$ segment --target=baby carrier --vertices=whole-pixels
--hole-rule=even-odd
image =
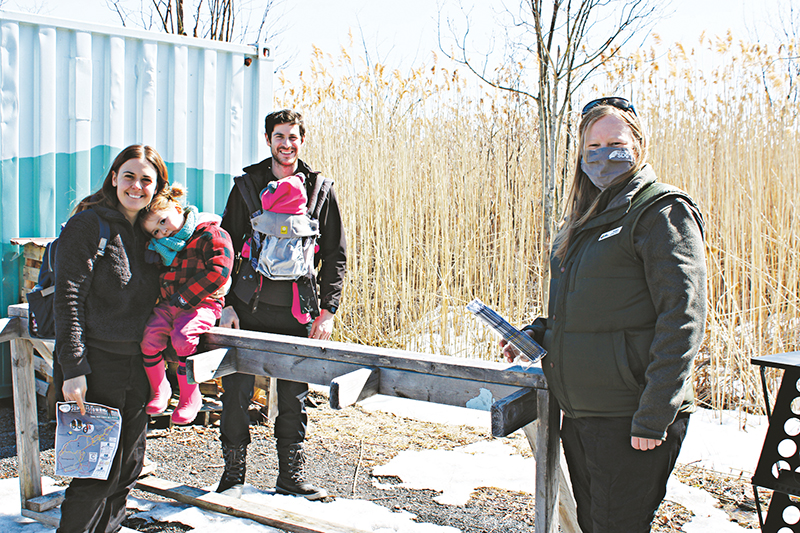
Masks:
[[[258,204],[251,195],[244,195],[250,216],[253,233],[244,246],[243,255],[249,259],[254,270],[268,279],[279,281],[294,281],[304,277],[314,278],[315,274],[314,258],[319,230],[319,215],[333,181],[317,175],[310,197],[306,194],[306,178],[302,173],[298,174],[268,183],[258,196]]]

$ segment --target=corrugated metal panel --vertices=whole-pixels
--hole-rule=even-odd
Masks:
[[[54,237],[76,202],[99,187],[115,154],[130,144],[143,143],[155,147],[166,161],[171,179],[188,186],[190,202],[203,211],[222,213],[233,179],[244,166],[268,156],[263,134],[263,118],[272,106],[272,64],[266,49],[157,33],[102,26],[0,11],[0,217],[3,249],[2,316],[6,316],[6,306],[17,301],[19,281],[18,249],[8,244],[13,237]]]

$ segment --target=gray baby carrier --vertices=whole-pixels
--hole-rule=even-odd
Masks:
[[[314,277],[316,273],[314,262],[317,240],[319,236],[319,214],[333,181],[318,175],[307,201],[305,214],[288,214],[259,209],[253,211],[250,220],[253,229],[251,251],[251,264],[256,271],[271,280],[282,281],[293,281],[305,276]]]

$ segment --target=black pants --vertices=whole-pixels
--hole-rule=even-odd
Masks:
[[[87,346],[87,356],[92,369],[91,374],[87,375],[87,401],[118,408],[122,417],[120,442],[107,480],[74,478],[65,492],[65,499],[61,505],[61,519],[57,533],[109,533],[118,531],[125,516],[126,500],[142,470],[144,460],[148,417],[144,410],[149,394],[149,384],[143,367],[141,355],[120,355]]]
[[[665,495],[667,481],[673,469],[687,430],[689,416],[681,413],[668,428],[666,441],[653,450],[642,451],[632,448],[630,440],[631,417],[607,418],[594,417],[574,419],[563,417],[561,432],[561,437],[576,500],[579,524],[583,533],[649,533],[654,516]]]
[[[254,376],[247,374],[234,374],[222,377],[223,395],[223,408],[220,421],[221,439],[224,444],[234,446],[250,443],[248,408],[254,391]],[[278,408],[279,412],[274,424],[274,435],[281,444],[291,444],[304,441],[308,419],[304,401],[308,394],[308,384],[300,382],[277,380]],[[230,301],[239,318],[241,329],[302,337],[308,337],[312,324],[300,324],[292,315],[290,307],[271,306],[261,302],[254,315],[248,305],[231,294]]]

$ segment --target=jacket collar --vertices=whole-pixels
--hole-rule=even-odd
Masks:
[[[587,229],[610,223],[624,216],[630,210],[634,197],[657,180],[655,173],[650,165],[646,164],[643,168],[632,177],[616,194],[609,202],[607,206],[602,212],[586,223],[587,224],[583,227]]]
[[[272,158],[270,157],[258,163],[246,167],[242,170],[246,173],[260,177],[266,178],[267,182],[276,180],[277,179],[272,172]],[[297,171],[309,176],[312,173],[316,173],[303,161],[298,159],[298,167]]]

